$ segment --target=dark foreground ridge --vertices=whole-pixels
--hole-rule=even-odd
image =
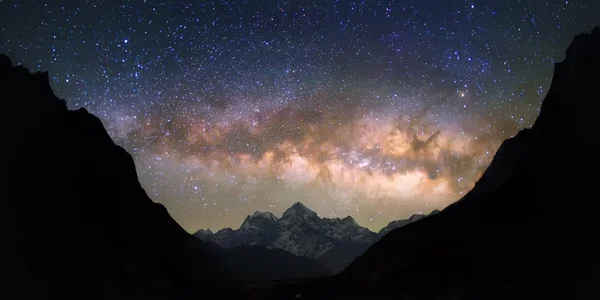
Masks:
[[[2,55],[0,59],[0,94],[2,98],[2,126],[4,133],[1,154],[4,159],[1,182],[3,205],[0,218],[2,233],[2,298],[33,299],[163,299],[194,298],[217,291],[223,296],[238,296],[235,287],[251,281],[315,277],[331,274],[320,262],[263,247],[245,247],[224,249],[214,244],[207,244],[187,233],[173,220],[163,206],[152,201],[139,184],[133,159],[124,149],[114,144],[99,119],[83,109],[69,111],[64,100],[58,99],[51,90],[47,73],[30,74],[24,67],[14,67],[9,59]]]
[[[595,28],[591,34],[583,34],[576,37],[566,52],[566,60],[556,64],[551,87],[542,105],[540,114],[532,128],[523,130],[503,143],[489,167],[472,191],[463,198],[440,213],[392,231],[371,247],[343,272],[334,278],[323,280],[282,284],[276,288],[256,289],[248,293],[249,297],[283,299],[292,299],[298,295],[303,299],[581,299],[600,298],[597,285],[600,280],[600,257],[598,184],[600,165],[597,152],[600,144],[597,134],[600,128],[598,115],[600,111],[600,28]]]

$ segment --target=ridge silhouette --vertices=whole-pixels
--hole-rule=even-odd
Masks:
[[[100,120],[84,109],[68,110],[65,101],[56,97],[50,87],[47,72],[32,74],[22,66],[13,67],[9,58],[0,55],[0,89],[3,105],[1,124],[6,131],[4,138],[7,143],[0,149],[5,160],[1,181],[4,199],[0,225],[4,239],[2,250],[3,294],[25,299],[154,299],[195,298],[210,291],[216,291],[225,296],[236,295],[236,287],[250,281],[312,277],[330,275],[329,271],[317,261],[262,247],[248,247],[225,249],[207,244],[189,234],[174,221],[164,207],[149,198],[138,181],[133,159],[124,149],[114,144]]]

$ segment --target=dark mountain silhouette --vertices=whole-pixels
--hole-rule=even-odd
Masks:
[[[298,295],[305,299],[518,299],[585,299],[598,298],[597,284],[600,280],[600,242],[598,238],[600,226],[597,182],[600,163],[597,152],[600,141],[596,136],[599,128],[598,118],[600,100],[600,28],[595,28],[592,33],[577,36],[567,50],[565,61],[556,64],[551,87],[543,102],[539,117],[530,129],[525,129],[503,143],[484,175],[464,198],[435,215],[397,229],[384,236],[335,278],[289,283],[270,289],[257,289],[247,294],[265,299],[275,295],[280,299],[292,299]]]
[[[0,58],[0,92],[2,96],[1,124],[4,132],[1,152],[3,159],[1,186],[4,198],[0,226],[3,238],[1,271],[4,276],[2,294],[8,298],[29,299],[88,299],[99,298],[122,299],[160,299],[195,298],[209,291],[218,290],[223,297],[236,295],[233,287],[248,281],[327,275],[327,271],[319,262],[260,247],[245,247],[228,250],[206,244],[183,230],[170,216],[163,206],[152,201],[139,184],[133,159],[124,149],[114,144],[99,119],[83,109],[68,111],[65,101],[57,98],[49,85],[47,73],[30,74],[24,67],[15,67],[3,54]]]
[[[379,234],[358,225],[352,217],[338,218],[321,218],[314,212],[298,201],[284,212],[281,218],[278,218],[271,213],[258,211],[244,220],[239,229],[224,228],[213,234],[211,231],[200,229],[193,235],[204,241],[211,241],[225,248],[230,248],[245,245],[260,245],[271,248],[284,250],[295,255],[318,259],[332,272],[337,273],[341,271],[385,233],[425,217],[426,215],[413,215],[409,219],[390,222]]]
[[[207,247],[216,253],[220,259],[225,273],[230,275],[234,280],[248,284],[264,281],[285,280],[303,278],[312,278],[332,275],[332,273],[319,261],[305,257],[294,255],[286,251],[278,249],[269,249],[263,246],[251,245],[243,245],[228,249],[218,246],[215,242],[206,242]]]
[[[390,222],[387,226],[381,229],[378,233],[381,237],[396,229],[405,226],[409,224],[420,220],[428,216],[434,215],[440,212],[440,211],[436,209],[431,212],[431,213],[427,215],[421,214],[415,214],[408,218],[409,219],[398,220]]]

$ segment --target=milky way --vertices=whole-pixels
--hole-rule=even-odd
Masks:
[[[280,214],[294,202],[301,201],[324,217],[353,215],[359,224],[377,230],[392,220],[445,207],[460,198],[475,184],[503,140],[534,121],[551,78],[553,63],[564,58],[564,50],[574,35],[600,23],[600,3],[592,1],[448,1],[184,1],[177,3],[154,1],[87,1],[60,4],[40,1],[0,1],[0,51],[33,70],[49,70],[53,88],[58,96],[66,99],[70,108],[84,107],[101,118],[114,140],[134,155],[141,183],[152,199],[164,204],[185,229],[238,227],[245,216],[261,209]]]

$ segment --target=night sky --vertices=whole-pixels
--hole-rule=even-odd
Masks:
[[[175,1],[0,1],[0,51],[32,70],[48,70],[56,95],[67,100],[70,109],[84,107],[102,119],[112,138],[134,156],[142,185],[152,199],[165,205],[173,216],[188,231],[204,228],[238,227],[246,215],[258,210],[280,214],[294,202],[300,201],[323,217],[353,216],[358,223],[375,231],[393,220],[446,207],[470,190],[490,161],[502,141],[533,123],[550,82],[554,62],[564,58],[564,51],[574,35],[600,24],[600,0],[564,1],[452,1],[448,0],[382,1]]]

